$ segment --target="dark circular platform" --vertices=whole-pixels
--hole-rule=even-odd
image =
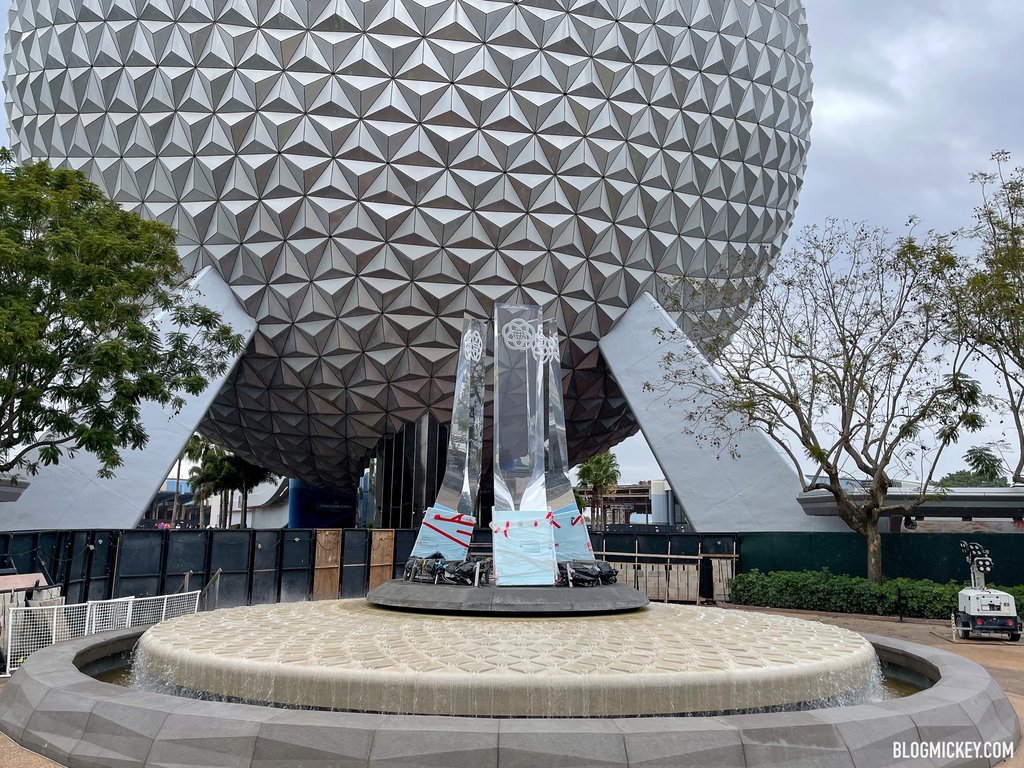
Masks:
[[[514,586],[498,587],[493,585],[471,586],[436,585],[394,580],[383,584],[370,591],[366,598],[369,603],[388,608],[429,612],[459,612],[501,614],[602,614],[636,610],[649,604],[647,597],[632,587],[621,584],[569,588],[565,586]]]

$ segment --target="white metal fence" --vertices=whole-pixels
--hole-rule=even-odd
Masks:
[[[55,643],[105,631],[154,624],[169,618],[197,612],[201,593],[197,591],[145,598],[130,597],[76,604],[10,608],[7,623],[6,650],[6,674],[10,675],[35,651]]]

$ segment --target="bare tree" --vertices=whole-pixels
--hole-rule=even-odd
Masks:
[[[1024,483],[1024,168],[1009,170],[1010,154],[998,151],[992,157],[996,171],[972,174],[972,180],[980,186],[982,202],[976,212],[978,225],[975,233],[981,244],[980,258],[974,272],[963,284],[964,289],[955,294],[960,333],[977,345],[977,351],[995,370],[1003,391],[999,398],[1000,412],[1010,415],[1015,431],[1016,455],[1008,464],[1013,483]]]
[[[944,345],[946,313],[943,287],[956,280],[960,266],[947,238],[930,233],[921,242],[909,236],[893,241],[885,231],[830,219],[823,228],[811,227],[801,234],[796,247],[779,259],[774,274],[754,290],[755,298],[745,323],[726,342],[710,328],[694,328],[694,336],[704,339],[703,352],[717,364],[715,372],[671,354],[664,358],[663,386],[674,397],[685,397],[689,406],[684,432],[723,454],[736,455],[736,433],[752,428],[761,430],[777,444],[794,465],[806,491],[825,490],[834,496],[841,519],[867,539],[867,569],[870,580],[882,581],[879,519],[891,511],[906,512],[923,502],[941,452],[965,430],[977,430],[985,423],[979,411],[983,396],[979,385],[964,373],[970,354],[966,345]],[[897,474],[916,474],[921,480],[916,497],[895,507],[885,500]],[[692,283],[678,294],[701,300]]]

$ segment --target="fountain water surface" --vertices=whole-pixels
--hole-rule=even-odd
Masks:
[[[594,616],[558,617],[430,615],[381,609],[360,599],[230,609],[174,619],[147,630],[137,646],[135,665],[145,675],[194,692],[255,702],[364,712],[520,717],[629,716],[739,711],[835,700],[866,688],[876,678],[877,660],[872,645],[855,632],[789,617],[693,606],[653,605],[633,612]]]

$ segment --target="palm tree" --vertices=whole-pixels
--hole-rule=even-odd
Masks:
[[[201,462],[206,453],[212,445],[208,439],[197,433],[192,433],[177,460],[176,477],[171,522],[172,526],[177,522],[181,514],[180,503],[180,496],[181,474],[183,459],[192,462]],[[202,508],[200,504],[200,528],[202,521]]]
[[[257,486],[278,476],[262,467],[250,463],[236,456],[229,457],[235,462],[235,474],[237,478],[237,485],[233,488],[241,493],[241,517],[240,528],[248,528],[248,497],[251,490]]]
[[[228,490],[227,483],[225,462],[227,454],[221,447],[208,444],[198,460],[199,464],[191,469],[189,477],[190,485],[196,502],[201,510],[207,501],[217,494],[221,494],[221,524],[223,524],[223,493]],[[202,514],[199,521],[202,525]]]
[[[580,465],[577,472],[578,482],[582,487],[591,489],[591,508],[595,515],[600,505],[602,523],[601,530],[606,530],[607,519],[604,498],[617,484],[621,474],[617,459],[610,451],[592,457]]]
[[[202,498],[210,498],[214,493],[231,494],[227,512],[222,508],[222,525],[230,525],[229,513],[233,505],[233,495],[237,490],[241,496],[241,528],[248,528],[248,497],[251,490],[262,483],[277,476],[272,473],[237,456],[214,446],[205,456],[201,465],[193,469],[190,478],[196,493]]]

